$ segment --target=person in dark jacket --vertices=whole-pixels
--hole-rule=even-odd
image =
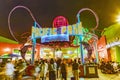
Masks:
[[[61,62],[61,59],[59,57],[56,62],[57,64],[57,79],[59,76],[59,70]]]
[[[72,65],[72,69],[74,78],[74,80],[79,80],[79,62],[78,64],[75,58],[74,61]]]
[[[60,66],[60,73],[61,71],[62,80],[67,80],[67,66],[65,60],[63,60]]]
[[[49,76],[49,80],[56,80],[56,66],[57,66],[53,59],[51,59],[49,64],[48,64]]]

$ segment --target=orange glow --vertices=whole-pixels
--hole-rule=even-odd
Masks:
[[[0,55],[2,55],[8,53],[8,54],[12,53],[12,50],[16,48],[20,48],[21,44],[17,44],[7,43],[2,43],[1,41],[0,46]]]
[[[104,58],[107,62],[108,60],[108,56],[106,47],[106,43],[105,36],[102,36],[99,40],[97,46],[98,44],[98,51],[100,60],[102,58]]]

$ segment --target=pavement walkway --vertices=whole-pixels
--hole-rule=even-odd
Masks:
[[[120,80],[120,73],[112,74],[103,74],[98,68],[98,76],[100,77],[96,78],[81,78],[78,80]],[[72,71],[71,67],[68,67],[68,71],[67,80],[71,80],[71,78],[73,75],[72,76]],[[62,80],[60,76],[59,77],[57,80]],[[49,80],[47,76],[46,80]],[[30,78],[29,80],[31,80]]]
[[[120,73],[112,74],[104,74],[101,72],[102,71],[98,69],[98,74],[99,78],[80,78],[80,80],[120,80]],[[68,75],[68,76],[67,80],[71,80],[71,78],[73,75],[72,76],[72,72],[71,68],[69,68]],[[56,80],[62,80],[60,78]]]

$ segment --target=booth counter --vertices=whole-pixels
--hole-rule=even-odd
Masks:
[[[98,66],[95,64],[83,64],[85,65],[80,65],[79,70],[80,70],[79,77],[93,78],[98,78],[99,77],[98,74]]]

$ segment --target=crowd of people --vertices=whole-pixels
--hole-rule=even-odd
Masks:
[[[118,73],[120,70],[120,64],[116,62],[112,61],[106,61],[108,62],[103,61],[101,62],[99,67],[100,67],[102,73],[108,73],[109,74],[114,73]]]
[[[4,62],[0,63],[1,64],[0,67],[0,76],[1,80],[27,80],[27,78],[31,78],[33,80],[47,80],[45,79],[52,80],[57,80],[57,78],[61,78],[61,80],[67,80],[68,68],[69,67],[71,67],[73,76],[74,78],[74,80],[79,80],[79,65],[81,64],[80,59],[69,60],[69,61],[65,59],[61,59],[59,58],[55,60],[56,59],[50,58],[52,59],[40,59],[35,61],[34,64],[30,64],[30,62],[27,62],[27,63],[22,59],[18,59],[13,61],[9,59],[8,58],[7,62]]]

